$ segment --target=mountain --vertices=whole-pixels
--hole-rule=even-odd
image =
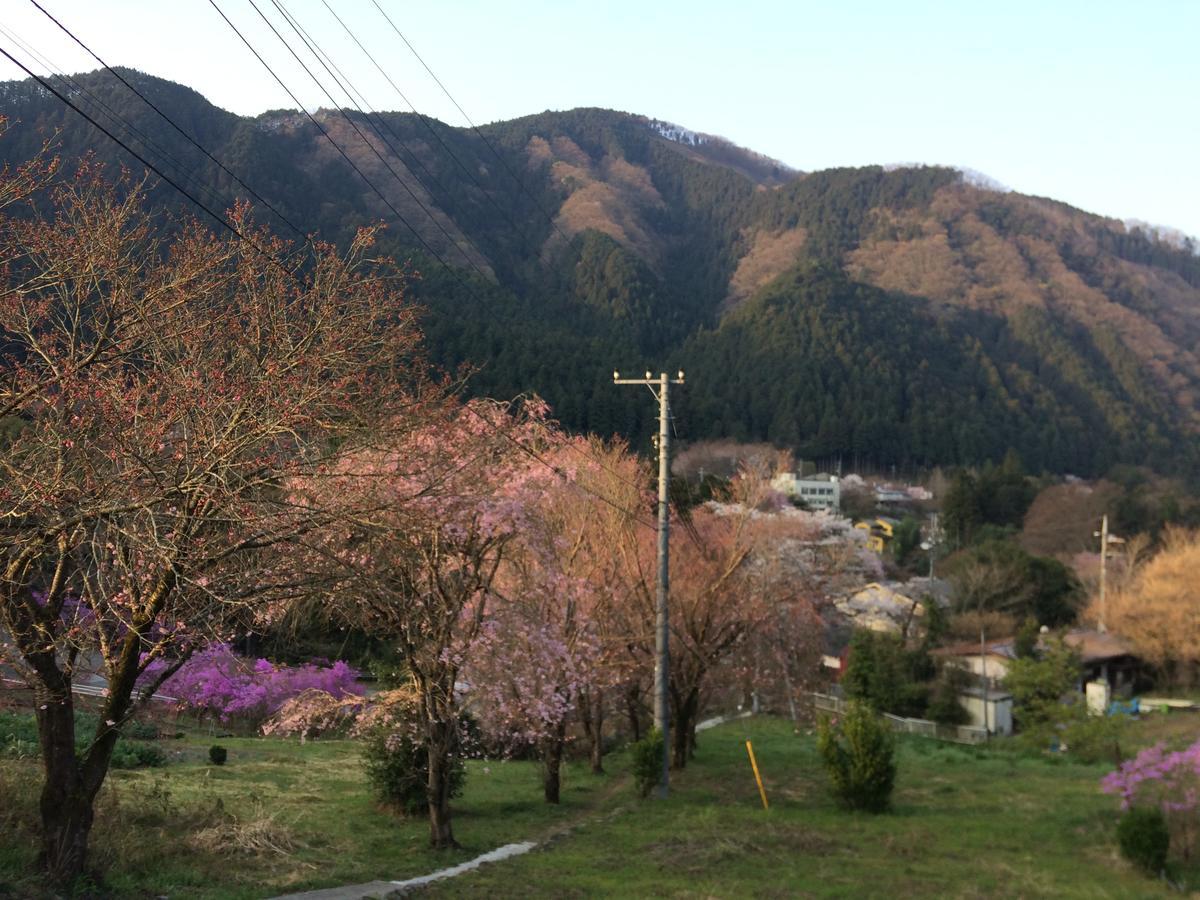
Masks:
[[[546,112],[472,131],[411,114],[273,111],[248,119],[218,110],[191,89],[129,70],[120,72],[300,230],[343,242],[363,221],[388,220],[387,249],[421,274],[413,290],[428,311],[424,325],[433,359],[449,369],[471,365],[470,390],[503,396],[536,389],[569,427],[645,437],[655,411],[647,398],[611,386],[611,370],[686,369],[688,382],[676,404],[676,426],[682,439],[723,436],[776,442],[806,457],[856,457],[882,466],[997,462],[1012,448],[1031,470],[1100,474],[1117,463],[1145,464],[1170,473],[1194,470],[1200,415],[1200,260],[1194,244],[1086,213],[1055,201],[996,190],[951,168],[867,168],[802,173],[724,140],[652,118],[599,109]],[[246,192],[109,74],[95,71],[61,83],[61,90],[218,209]],[[66,158],[90,151],[116,168],[133,160],[34,82],[0,84],[0,110],[19,123],[0,142],[0,157],[11,163],[28,157],[51,135]],[[153,189],[154,201],[177,209],[187,203],[162,183]],[[259,203],[258,217],[286,234],[289,227]],[[351,161],[370,179],[387,202],[352,169]]]

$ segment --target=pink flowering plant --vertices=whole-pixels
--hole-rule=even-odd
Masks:
[[[1161,743],[1141,751],[1137,756],[1121,765],[1101,780],[1102,792],[1121,796],[1123,811],[1138,806],[1158,806],[1165,816],[1171,836],[1171,846],[1177,849],[1184,860],[1190,859],[1195,843],[1200,805],[1200,740],[1182,750],[1171,752]]]
[[[164,682],[160,689],[162,694],[176,698],[183,709],[218,718],[222,722],[240,720],[257,724],[278,712],[286,702],[315,689],[336,699],[363,695],[364,689],[358,682],[358,672],[340,660],[327,666],[311,663],[298,666],[276,665],[265,659],[252,660],[235,654],[227,643],[216,643],[195,654]],[[164,663],[151,663],[148,670],[150,678]]]

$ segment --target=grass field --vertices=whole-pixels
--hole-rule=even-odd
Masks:
[[[226,767],[210,767],[205,754],[212,739],[197,737],[167,743],[173,760],[166,769],[114,772],[103,796],[93,847],[108,892],[117,897],[258,898],[291,891],[424,874],[511,841],[537,839],[543,846],[529,854],[444,883],[431,892],[440,896],[582,897],[586,896],[1043,897],[1158,897],[1175,892],[1138,874],[1118,858],[1115,848],[1115,801],[1097,791],[1105,767],[917,741],[902,743],[894,813],[881,816],[848,814],[830,801],[811,737],[795,735],[783,720],[741,720],[703,734],[696,762],[675,779],[669,802],[635,799],[620,756],[610,758],[611,775],[595,777],[579,763],[567,768],[561,807],[542,804],[536,766],[519,762],[471,762],[466,793],[454,806],[461,851],[440,855],[427,850],[425,822],[401,820],[376,808],[367,792],[355,744],[340,741],[300,743],[250,738],[221,739],[231,752]],[[0,896],[38,896],[37,879],[30,874],[36,847],[33,825],[35,762],[2,761],[0,773]],[[772,806],[762,811],[745,751],[745,738],[753,740]]]

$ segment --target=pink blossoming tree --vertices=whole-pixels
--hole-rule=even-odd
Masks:
[[[504,404],[471,400],[434,426],[402,434],[389,445],[344,454],[331,477],[292,485],[300,504],[345,504],[348,514],[321,535],[313,553],[330,565],[339,586],[330,599],[332,613],[342,620],[394,640],[416,699],[415,732],[428,757],[427,789],[432,847],[456,847],[449,808],[453,759],[461,753],[460,728],[464,671],[470,658],[486,640],[485,624],[499,600],[494,591],[497,575],[517,537],[529,524],[528,494],[540,466],[535,457],[548,448],[545,404],[533,399],[511,414]]]
[[[593,770],[602,768],[604,694],[622,677],[620,648],[612,645],[612,631],[605,627],[619,597],[615,569],[620,559],[611,543],[613,519],[632,519],[638,498],[638,465],[621,446],[607,447],[596,439],[564,439],[543,456],[547,464],[534,472],[526,493],[525,527],[514,543],[496,584],[506,601],[496,606],[483,631],[480,652],[474,655],[468,673],[475,709],[485,727],[502,741],[538,747],[542,758],[546,801],[559,802],[561,765],[571,722],[580,715],[589,737]]]

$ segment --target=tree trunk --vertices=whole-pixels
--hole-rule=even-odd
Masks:
[[[431,722],[427,739],[428,767],[427,794],[430,822],[430,845],[435,849],[446,849],[459,847],[452,832],[450,801],[450,776],[453,752],[456,744],[456,722]]]
[[[603,774],[603,756],[604,752],[603,743],[604,708],[603,693],[597,690],[593,702],[593,718],[594,728],[591,738],[590,758],[591,772],[595,774]]]
[[[439,748],[438,752],[431,751],[429,755],[429,771],[427,787],[427,797],[429,804],[430,828],[430,844],[435,849],[445,849],[459,847],[453,836],[449,798],[450,789],[449,778],[450,762],[448,753]]]
[[[579,698],[579,707],[581,723],[589,742],[589,755],[592,774],[603,774],[603,694],[600,689],[581,691]]]
[[[52,882],[65,887],[79,879],[85,872],[88,842],[94,816],[93,803],[95,792],[87,789],[75,751],[75,736],[73,706],[69,685],[63,685],[64,694],[56,690],[46,697],[40,691],[37,717],[45,777],[40,798],[40,808],[42,824],[42,848],[39,860]]]
[[[695,717],[699,700],[697,691],[691,690],[685,694],[683,701],[676,704],[675,718],[671,725],[672,767],[676,769],[684,769],[693,752],[695,741]]]
[[[552,735],[545,740],[543,754],[543,776],[544,796],[547,803],[556,804],[560,803],[561,773],[561,766],[565,743],[565,722],[559,724]]]
[[[636,742],[641,740],[642,736],[641,731],[639,692],[636,685],[630,685],[625,690],[626,712],[630,725],[632,740]]]

